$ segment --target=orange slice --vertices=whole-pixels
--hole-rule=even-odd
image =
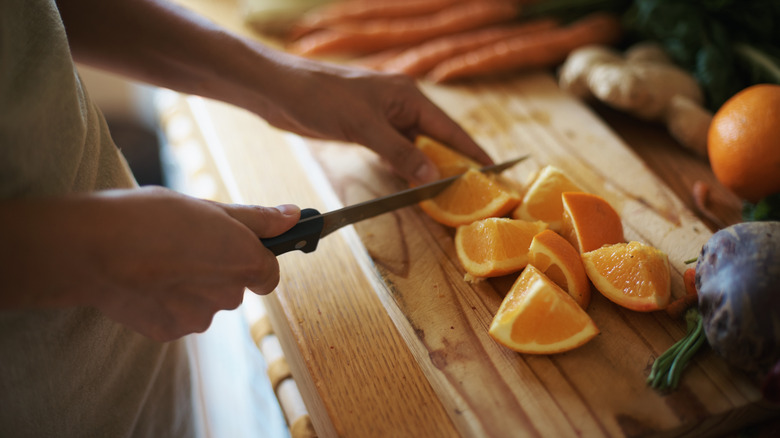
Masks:
[[[475,169],[470,169],[436,197],[420,202],[420,207],[432,218],[442,224],[453,227],[470,224],[475,221],[490,217],[497,217],[504,216],[515,207],[520,200],[519,194],[513,189],[503,184],[493,175],[486,175]]]
[[[434,162],[440,173],[441,178],[445,178],[465,173],[469,168],[481,168],[478,163],[463,155],[449,148],[443,144],[428,137],[420,135],[416,137],[415,144],[422,152]]]
[[[488,218],[458,227],[455,236],[455,244],[457,256],[467,273],[473,277],[479,278],[500,276],[522,270],[528,264],[528,250],[534,235],[547,228],[547,224],[541,221],[531,222],[506,218]]]
[[[576,348],[586,343],[599,333],[598,328],[586,312],[575,302],[573,298],[532,265],[528,265],[515,282],[503,301],[489,328],[489,335],[499,343],[511,349],[522,353],[543,354],[559,353]]]
[[[583,263],[588,276],[596,288],[607,298],[619,305],[632,310],[644,312],[659,310],[665,308],[669,302],[671,294],[670,269],[667,255],[658,249],[646,244],[632,241],[628,243],[621,243],[607,246],[582,254]]]
[[[568,292],[583,309],[587,308],[591,297],[591,286],[579,254],[575,248],[563,237],[551,230],[545,230],[534,236],[529,247],[528,258],[528,263],[536,267],[555,283]]]
[[[561,233],[581,254],[610,244],[621,243],[625,241],[621,220],[618,214],[607,201],[597,195],[577,192],[564,192],[561,196],[563,208],[563,220]]]
[[[526,191],[520,204],[512,213],[512,217],[530,221],[541,220],[547,222],[551,230],[559,232],[562,226],[563,207],[560,195],[565,192],[583,192],[581,188],[567,177],[560,169],[548,165],[542,169]]]

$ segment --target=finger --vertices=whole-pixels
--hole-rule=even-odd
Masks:
[[[394,169],[401,177],[414,184],[421,184],[437,180],[440,174],[434,163],[411,142],[394,128],[388,125],[383,125],[378,129],[369,132],[364,144],[386,159]]]
[[[278,260],[271,254],[270,258],[260,266],[259,270],[253,280],[246,285],[247,289],[258,295],[265,295],[271,293],[277,286],[280,280],[280,274]]]
[[[426,98],[418,113],[417,130],[437,140],[453,149],[458,151],[482,164],[486,165],[493,164],[493,160],[489,156],[471,137],[459,124],[452,119],[442,110],[432,102]]]
[[[260,238],[274,237],[290,229],[297,223],[300,218],[300,208],[294,205],[287,204],[276,207],[269,207],[257,206],[220,204],[221,207],[232,217],[246,226]]]

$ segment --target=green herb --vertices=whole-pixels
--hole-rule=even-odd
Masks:
[[[635,0],[624,16],[624,25],[629,30],[631,37],[637,40],[655,40],[663,46],[676,63],[692,73],[697,79],[705,92],[708,107],[715,112],[730,96],[755,83],[780,83],[780,27],[780,2],[773,0]]]
[[[771,195],[761,200],[755,204],[745,201],[743,202],[742,215],[744,221],[775,221],[780,220],[780,193]]]
[[[687,334],[654,361],[651,371],[647,379],[647,384],[656,389],[673,389],[677,387],[683,371],[690,360],[707,341],[703,328],[703,322],[702,317],[698,309],[694,307],[688,310],[685,315],[687,326]]]

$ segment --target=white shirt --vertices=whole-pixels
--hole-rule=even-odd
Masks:
[[[89,307],[30,311],[0,311],[0,437],[119,437],[123,436],[188,437],[195,435],[189,364],[184,341],[157,343],[105,317]],[[36,197],[135,186],[135,182],[124,159],[112,140],[103,117],[82,86],[69,50],[66,34],[54,0],[0,0],[0,198]]]

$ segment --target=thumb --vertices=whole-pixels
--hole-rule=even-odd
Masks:
[[[300,208],[295,205],[287,204],[274,207],[239,205],[223,205],[222,206],[226,213],[246,226],[260,238],[264,238],[273,237],[283,233],[291,228],[297,223],[300,218]]]

